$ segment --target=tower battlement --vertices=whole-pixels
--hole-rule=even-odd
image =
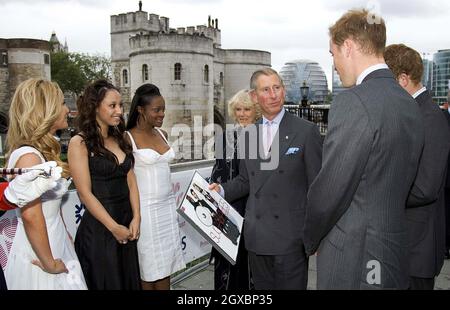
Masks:
[[[221,47],[221,32],[218,26],[218,19],[213,20],[209,16],[207,25],[201,25],[175,28],[170,28],[169,18],[161,17],[156,14],[150,14],[144,11],[138,11],[134,12],[130,12],[111,16],[111,34],[131,33],[131,35],[141,34],[158,33],[169,34],[173,33],[189,35],[202,35],[212,39],[215,47]]]
[[[130,12],[111,16],[111,34],[126,32],[136,32],[140,31],[159,32],[169,32],[169,18],[159,16],[155,14],[148,14],[148,12],[142,11],[138,11],[136,12]]]

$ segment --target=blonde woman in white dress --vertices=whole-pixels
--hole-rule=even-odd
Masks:
[[[49,161],[56,161],[63,169],[62,178],[57,181],[57,186],[46,192],[39,198],[16,210],[18,221],[17,230],[8,257],[5,273],[6,282],[9,289],[48,290],[83,289],[87,288],[75,250],[62,218],[60,209],[62,196],[66,193],[69,183],[66,179],[69,175],[67,164],[60,160],[60,145],[54,137],[57,130],[67,128],[67,117],[69,110],[64,104],[63,94],[58,85],[49,81],[37,79],[29,79],[18,86],[12,101],[9,113],[10,122],[7,136],[8,154],[8,168],[28,168]]]
[[[169,163],[175,158],[174,150],[168,145],[167,134],[158,128],[162,126],[165,114],[165,102],[158,88],[151,84],[144,84],[136,90],[132,103],[127,126],[128,136],[133,147],[133,154],[135,158],[134,170],[136,175],[139,190],[141,211],[141,233],[138,243],[138,248],[140,271],[143,290],[170,290],[170,275],[184,268],[185,264],[181,247],[181,241],[177,219],[175,198],[172,191]]]

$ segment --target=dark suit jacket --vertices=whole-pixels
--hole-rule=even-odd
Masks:
[[[408,235],[405,211],[406,201],[416,174],[424,138],[422,119],[417,103],[398,83],[389,69],[381,69],[373,72],[367,76],[361,84],[341,93],[331,105],[328,133],[324,143],[322,168],[309,191],[304,237],[307,252],[310,256],[317,251],[317,289],[356,289],[389,288],[407,289],[409,285]]]
[[[277,151],[273,149],[278,146],[279,164],[275,170],[261,170],[261,164],[265,162],[263,158],[250,159],[240,160],[239,176],[223,185],[226,200],[230,202],[248,195],[245,215],[244,236],[247,250],[263,255],[282,255],[289,254],[299,249],[303,249],[302,234],[307,190],[319,171],[321,163],[322,140],[317,125],[294,116],[286,111],[274,141],[279,137],[280,144],[272,143],[272,157]],[[290,148],[297,148],[298,150],[295,154],[285,155]],[[256,144],[260,147],[261,143]]]
[[[450,189],[450,155],[449,153],[448,162],[447,175],[446,188],[449,189]],[[450,114],[448,110],[443,110],[444,115],[446,118],[448,123],[449,129],[450,132]]]
[[[426,91],[416,98],[423,118],[425,137],[424,146],[419,165],[419,169],[408,199],[406,213],[408,221],[409,241],[411,249],[410,260],[410,275],[419,278],[433,278],[439,274],[444,261],[445,243],[445,205],[444,188],[446,180],[447,163],[450,146],[450,135],[447,122],[437,104],[433,103],[430,92]]]

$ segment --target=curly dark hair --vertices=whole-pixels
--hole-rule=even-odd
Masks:
[[[87,86],[83,93],[77,100],[78,116],[76,121],[78,134],[82,137],[89,153],[96,155],[103,156],[119,165],[118,159],[112,152],[105,148],[100,126],[96,120],[96,110],[104,99],[108,91],[113,90],[120,92],[114,85],[106,80],[98,80]],[[134,164],[134,159],[131,146],[124,137],[125,127],[125,123],[122,116],[119,126],[110,126],[108,130],[108,135],[113,137],[113,138],[118,144],[121,150],[132,157]]]

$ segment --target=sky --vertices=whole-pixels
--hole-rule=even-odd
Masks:
[[[354,8],[367,8],[382,15],[386,21],[388,44],[403,43],[425,54],[425,58],[431,58],[433,53],[441,49],[450,49],[450,1],[446,0],[311,0],[142,0],[144,11],[170,18],[170,28],[206,25],[209,14],[213,19],[218,18],[222,36],[222,49],[250,49],[270,51],[272,59],[272,67],[277,70],[281,69],[286,62],[299,59],[309,59],[320,63],[327,76],[330,89],[331,87],[332,58],[329,53],[328,28],[348,10]],[[70,52],[110,55],[110,15],[138,11],[138,0],[0,0],[0,38],[29,38],[49,40],[51,34],[54,30],[61,42],[67,39]]]

